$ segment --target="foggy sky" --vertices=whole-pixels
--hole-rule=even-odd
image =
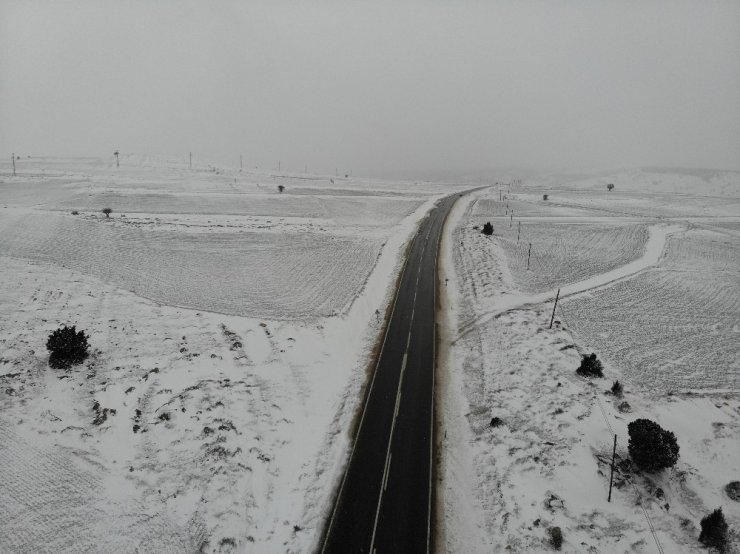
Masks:
[[[360,174],[387,174],[399,170],[464,170],[509,166],[573,168],[611,168],[647,165],[740,169],[740,2],[563,1],[291,2],[184,2],[180,1],[52,2],[0,0],[0,155],[109,156],[116,147],[123,152],[200,156],[235,166],[243,153],[246,165],[302,171],[333,173],[335,168]]]

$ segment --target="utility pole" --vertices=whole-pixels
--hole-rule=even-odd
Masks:
[[[114,153],[116,160],[117,168],[119,168],[119,152],[117,149]]]
[[[13,168],[13,176],[16,176],[15,156],[15,155],[13,152],[11,156]]]
[[[529,244],[528,256],[527,263],[527,270],[529,270],[530,266],[531,247],[531,241]]]
[[[560,289],[558,289],[554,305],[549,328],[551,329],[553,324],[555,313],[556,308],[559,296]]]
[[[192,171],[192,152],[190,152],[189,155],[189,167]]]
[[[615,463],[615,457],[617,440],[617,436],[615,433],[614,440],[613,454],[611,466],[610,484],[608,498],[608,502],[612,501],[611,500],[612,488],[613,482],[613,478]]]

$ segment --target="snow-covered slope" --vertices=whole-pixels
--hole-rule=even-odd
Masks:
[[[208,166],[187,167],[187,161],[125,156],[118,170],[110,160],[21,159],[14,178],[6,162],[0,169],[0,424],[0,552],[307,552],[315,549],[345,457],[353,417],[361,395],[372,350],[380,333],[406,242],[433,201],[451,188],[436,185],[250,173]],[[48,368],[45,344],[49,333],[65,323],[87,331],[93,354],[69,372]],[[109,219],[99,212],[106,205],[114,210]]]
[[[737,226],[740,221],[736,196],[711,196],[688,185],[677,187],[683,196],[676,202],[671,183],[694,182],[695,176],[660,174],[658,184],[622,180],[610,194],[597,179],[559,187],[547,178],[516,187],[483,191],[456,206],[442,250],[442,308],[439,383],[440,502],[438,528],[441,552],[550,552],[549,528],[560,527],[564,538],[563,552],[704,552],[698,540],[700,519],[720,505],[734,533],[732,551],[739,551],[740,505],[723,490],[729,482],[740,480],[740,402],[738,320],[740,309],[740,253],[737,248]],[[651,475],[633,471],[629,464],[627,423],[641,417],[652,419],[677,435],[681,455],[675,468]],[[574,374],[582,354],[595,352],[605,365],[605,379],[588,380]],[[607,502],[611,456],[616,433],[618,463],[612,500]],[[625,385],[621,399],[608,392],[616,379]],[[495,234],[487,238],[476,228],[491,220]],[[555,290],[560,288],[560,303],[550,329]],[[719,182],[736,184],[735,174],[716,175]],[[533,245],[529,271],[525,265],[530,241]]]

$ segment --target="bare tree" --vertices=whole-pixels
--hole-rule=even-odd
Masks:
[[[111,213],[112,213],[112,209],[110,208],[104,208],[102,211],[106,216],[108,219]]]
[[[278,189],[281,194],[283,192],[285,188],[284,185],[278,185]]]

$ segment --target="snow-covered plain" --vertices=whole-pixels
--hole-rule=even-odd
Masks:
[[[724,485],[740,479],[740,256],[737,239],[740,220],[740,174],[731,172],[677,172],[646,170],[582,176],[548,176],[527,181],[520,186],[488,189],[459,200],[449,220],[441,254],[442,306],[438,378],[439,471],[438,550],[448,552],[549,552],[548,528],[562,528],[565,552],[701,552],[699,520],[720,505],[733,531],[733,551],[739,551],[740,505],[725,494]],[[676,433],[681,455],[676,467],[654,475],[631,474],[624,465],[617,469],[612,502],[607,502],[611,453],[615,433],[619,460],[627,460],[627,423],[643,416]],[[605,379],[587,380],[574,374],[582,353],[596,352],[605,365]],[[617,398],[608,391],[614,379],[624,383],[624,398]],[[552,330],[549,326],[557,287],[562,291]],[[491,220],[495,235],[486,238],[477,228]],[[525,265],[530,241],[533,247],[529,271]],[[615,183],[615,191],[607,192],[606,183]],[[631,408],[617,409],[624,400]]]
[[[190,171],[185,160],[125,155],[118,170],[112,160],[21,158],[15,178],[8,163],[0,164],[0,479],[0,552],[306,552],[315,550],[345,458],[353,419],[408,239],[436,198],[460,188],[456,186],[249,172],[198,164]],[[45,342],[50,332],[66,323],[88,333],[93,355],[69,372],[49,369]],[[104,206],[114,209],[110,219],[99,212]]]

